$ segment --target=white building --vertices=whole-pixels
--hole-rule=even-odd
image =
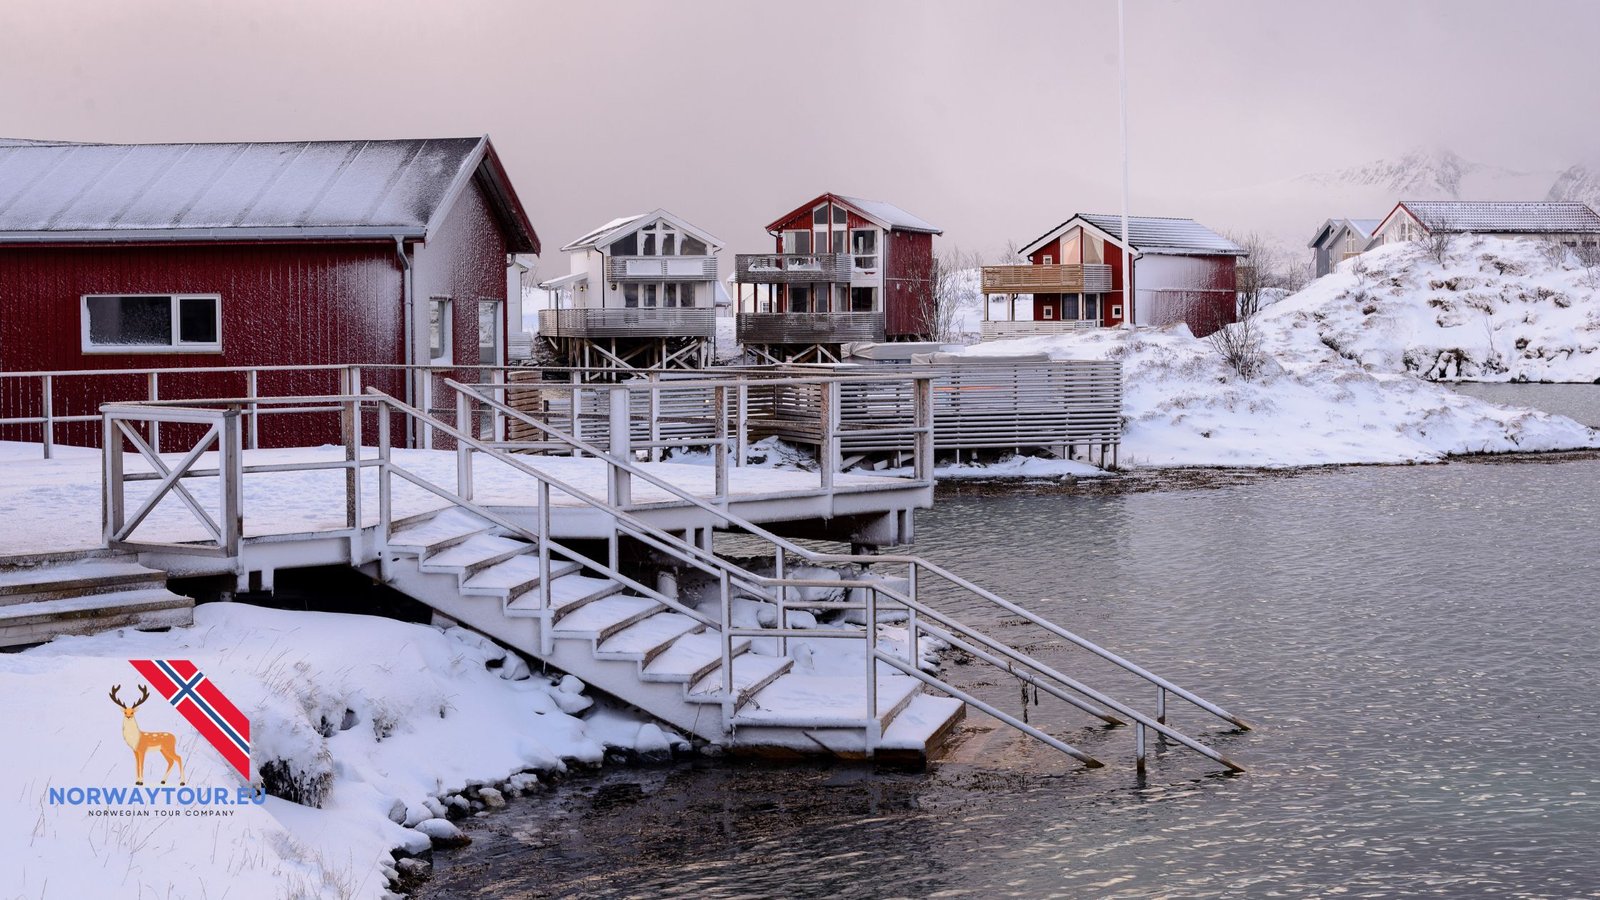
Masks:
[[[613,219],[561,248],[569,257],[570,273],[540,284],[551,296],[550,308],[539,311],[539,337],[568,365],[602,369],[697,368],[710,363],[717,296],[726,296],[718,281],[716,253],[724,246],[719,239],[666,211],[658,209],[646,214]]]

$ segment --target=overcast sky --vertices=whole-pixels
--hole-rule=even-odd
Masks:
[[[986,250],[1032,237],[1076,211],[1117,210],[1119,199],[1115,0],[839,2],[591,2],[279,0],[224,3],[211,0],[7,0],[0,12],[0,136],[120,142],[333,139],[491,134],[548,249],[614,216],[665,207],[713,232],[735,250],[763,249],[763,224],[825,189],[891,201],[945,228],[945,243]],[[1357,164],[1423,145],[1446,145],[1470,159],[1522,168],[1553,169],[1600,156],[1600,3],[1581,0],[1341,0],[1334,4],[1269,0],[1127,0],[1134,213],[1186,215],[1204,193]],[[1249,227],[1252,209],[1226,209],[1222,227]]]

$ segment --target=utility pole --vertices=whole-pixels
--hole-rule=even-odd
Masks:
[[[1129,170],[1127,98],[1128,90],[1125,44],[1125,25],[1124,0],[1117,0],[1118,24],[1118,53],[1120,93],[1121,160],[1122,168],[1122,198],[1121,237],[1123,246],[1122,259],[1122,282],[1124,301],[1124,323],[1134,323],[1134,300],[1131,282],[1131,260],[1132,248],[1129,242]]]

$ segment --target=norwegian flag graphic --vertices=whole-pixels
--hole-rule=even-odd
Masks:
[[[250,738],[249,721],[212,681],[205,676],[190,660],[130,660],[131,665],[199,732],[246,781],[250,780]]]

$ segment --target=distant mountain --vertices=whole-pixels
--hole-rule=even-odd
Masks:
[[[1576,164],[1559,173],[1544,199],[1552,201],[1571,201],[1584,202],[1595,208],[1600,210],[1600,169],[1582,164]]]
[[[1409,150],[1397,159],[1376,161],[1332,172],[1299,176],[1294,182],[1335,191],[1378,191],[1395,199],[1528,199],[1527,188],[1532,185],[1549,185],[1553,172],[1525,172],[1479,163],[1466,159],[1445,147]]]

